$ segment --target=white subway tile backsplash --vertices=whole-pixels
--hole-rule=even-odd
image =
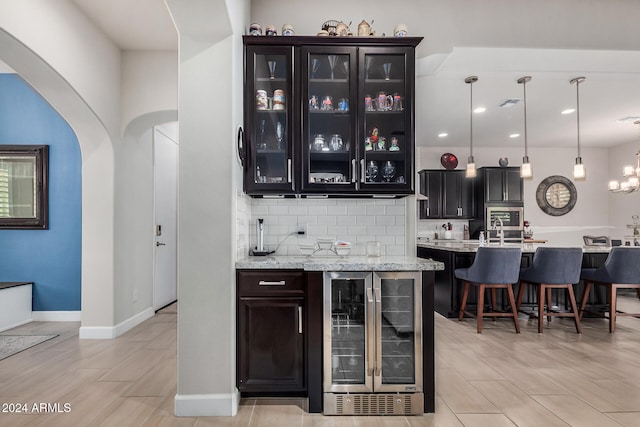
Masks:
[[[355,225],[356,223],[356,217],[354,216],[338,216],[337,219],[337,224],[340,225]]]
[[[356,205],[354,206],[348,206],[347,209],[347,213],[348,215],[361,216],[366,215],[366,206],[362,205]]]
[[[345,205],[337,205],[333,206],[329,205],[331,206],[327,206],[327,214],[330,215],[346,215],[347,213],[347,206]]]
[[[395,216],[377,216],[376,219],[376,224],[379,225],[395,225]]]
[[[297,242],[311,242],[320,237],[330,237],[352,242],[352,255],[366,255],[366,241],[377,240],[383,244],[383,253],[398,255],[405,255],[405,199],[254,199],[238,196],[237,210],[238,256],[244,255],[250,246],[256,244],[255,225],[257,217],[265,220],[265,241],[269,249],[274,249],[280,243],[277,255],[301,255]],[[306,225],[308,233],[305,237],[296,234],[299,225]]]

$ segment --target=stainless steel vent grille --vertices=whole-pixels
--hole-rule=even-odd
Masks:
[[[424,397],[423,393],[407,394],[343,394],[325,393],[324,414],[329,415],[401,415],[422,414],[424,406]]]

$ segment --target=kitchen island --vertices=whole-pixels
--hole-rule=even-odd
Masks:
[[[479,246],[478,241],[425,241],[419,240],[417,244],[417,257],[427,258],[442,262],[445,266],[444,270],[435,271],[434,296],[434,303],[435,311],[446,317],[457,319],[460,307],[463,282],[455,278],[454,269],[459,268],[467,268],[472,264]],[[612,248],[600,246],[584,246],[582,268],[602,266]],[[510,243],[506,247],[520,246],[522,253],[521,268],[530,266],[536,249],[541,246],[550,247],[548,243],[525,243],[520,244]],[[606,296],[599,290],[592,289],[589,304],[593,306],[603,305],[606,301]],[[537,299],[532,289],[524,294],[523,306],[531,306],[537,304]],[[475,296],[470,294],[468,304],[476,304]],[[505,302],[499,299],[497,303],[505,308]],[[578,285],[578,296],[583,285]],[[496,247],[498,244],[492,243],[490,247]],[[560,304],[564,306],[566,301],[562,300]]]
[[[418,257],[310,256],[268,256],[243,258],[236,262],[237,304],[237,387],[243,396],[291,396],[308,397],[308,412],[323,412],[327,380],[324,373],[333,372],[329,364],[334,358],[326,358],[328,347],[333,342],[324,340],[334,329],[337,321],[346,327],[344,322],[358,323],[364,319],[362,309],[367,304],[360,294],[354,299],[352,290],[359,286],[359,279],[353,279],[353,285],[348,284],[349,279],[338,279],[345,287],[341,295],[325,295],[328,274],[335,276],[351,274],[360,277],[368,277],[369,283],[376,275],[392,281],[396,275],[401,282],[412,276],[420,286],[415,294],[416,306],[421,308],[416,318],[421,344],[416,354],[422,386],[423,400],[423,412],[435,412],[433,292],[435,273],[444,269],[444,263]],[[328,303],[338,303],[345,308],[344,316],[337,317],[329,310],[330,317],[326,316]],[[351,358],[349,363],[359,367],[359,359]]]

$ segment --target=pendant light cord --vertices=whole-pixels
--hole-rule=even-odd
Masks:
[[[478,80],[478,76],[470,76],[465,79],[465,83],[470,84],[470,153],[469,158],[471,162],[473,159],[473,84]]]
[[[577,160],[581,161],[581,156],[580,133],[580,107],[579,88],[579,84],[585,80],[585,77],[577,77],[570,80],[570,83],[576,85],[576,115],[577,121],[576,119],[577,131],[577,141],[578,155]]]
[[[580,111],[579,90],[579,85],[581,81],[580,78],[576,79],[576,107],[577,129],[577,139],[578,157],[581,158],[580,134]]]

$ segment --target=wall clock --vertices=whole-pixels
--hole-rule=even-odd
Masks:
[[[577,191],[575,186],[570,180],[565,177],[557,175],[546,177],[538,186],[536,192],[536,201],[541,210],[547,214],[553,216],[558,216],[565,215],[573,209],[577,200]]]

